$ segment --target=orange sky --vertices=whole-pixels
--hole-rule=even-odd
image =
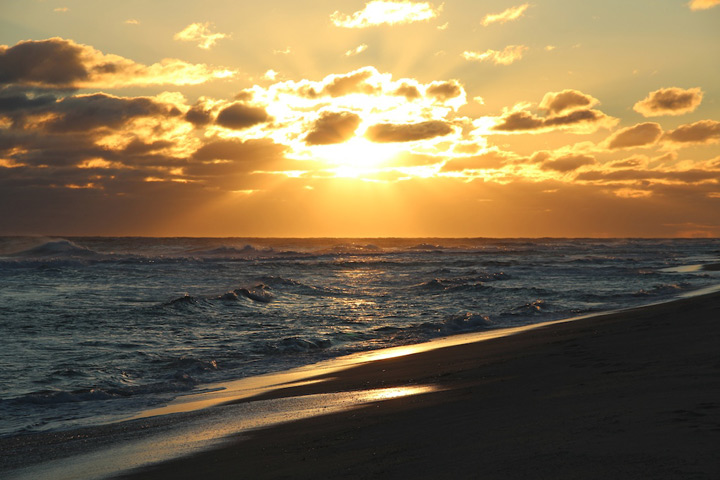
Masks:
[[[443,2],[395,1],[236,2],[227,0],[140,2],[4,0],[0,14],[0,234],[204,236],[244,236],[625,237],[720,236],[720,12],[720,0],[640,1],[581,2],[562,0],[533,2],[456,0]]]

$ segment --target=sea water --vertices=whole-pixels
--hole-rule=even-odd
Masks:
[[[720,239],[647,240],[633,239],[336,239],[82,238],[0,237],[0,437],[113,422],[168,402],[177,396],[202,390],[205,385],[290,368],[354,352],[417,343],[441,336],[518,326],[665,300],[691,291],[720,283],[720,274],[699,267],[720,261]]]

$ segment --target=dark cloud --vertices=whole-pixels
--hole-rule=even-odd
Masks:
[[[52,38],[47,40],[35,41],[23,41],[12,47],[0,46],[0,84],[18,84],[51,86],[63,88],[73,87],[78,81],[87,81],[91,76],[83,61],[83,47],[70,41],[59,38]]]
[[[223,160],[241,161],[252,160],[262,160],[276,157],[284,152],[286,147],[273,143],[271,140],[250,140],[246,141],[234,140],[214,140],[200,147],[192,156],[194,160],[204,161]]]
[[[613,120],[602,112],[595,110],[576,110],[567,114],[558,116],[546,117],[540,117],[526,111],[520,111],[514,112],[502,118],[500,123],[491,128],[491,130],[505,132],[528,132],[546,130],[574,126],[582,126],[591,127],[594,129],[603,126],[608,126]]]
[[[0,45],[0,85],[20,85],[28,87],[37,87],[63,89],[73,89],[87,87],[121,87],[135,85],[154,85],[167,84],[186,85],[202,83],[215,78],[232,76],[235,72],[223,69],[213,69],[203,64],[190,64],[180,60],[166,59],[149,67],[116,55],[106,55],[90,46],[76,43],[71,40],[55,37],[45,40],[33,40],[23,41],[13,46]]]
[[[546,160],[542,162],[541,167],[544,170],[548,170],[557,171],[563,173],[574,171],[581,167],[597,163],[594,157],[585,155],[569,155],[554,159]]]
[[[207,125],[212,122],[212,114],[210,110],[206,106],[203,102],[199,101],[188,110],[185,115],[185,119],[190,123],[198,127]]]
[[[628,148],[652,145],[656,143],[662,135],[663,131],[659,124],[651,122],[644,123],[622,129],[614,133],[606,141],[608,149]]]
[[[607,164],[607,166],[613,169],[638,168],[646,164],[647,160],[641,157],[633,157],[625,159],[614,161]]]
[[[553,115],[559,114],[580,109],[587,109],[599,103],[599,101],[593,97],[577,90],[567,89],[560,92],[551,92],[547,93],[539,104],[539,108],[548,112]]]
[[[324,86],[319,90],[314,87],[304,86],[299,89],[298,93],[303,96],[312,99],[324,96],[339,97],[355,93],[370,94],[378,93],[381,89],[368,83],[367,80],[377,73],[375,69],[371,68],[365,68],[343,75],[332,75],[326,78]]]
[[[366,134],[367,138],[374,142],[382,143],[399,142],[405,142],[421,140],[447,135],[453,132],[452,127],[445,122],[436,120],[412,124],[379,124],[369,127]]]
[[[11,114],[15,112],[22,112],[45,106],[53,103],[58,99],[54,94],[36,90],[21,88],[9,87],[0,88],[0,115],[5,114]]]
[[[404,96],[408,101],[416,100],[422,96],[419,90],[416,86],[407,84],[402,84],[395,90],[394,95],[400,96]]]
[[[226,128],[237,130],[248,128],[254,125],[267,122],[272,119],[263,108],[250,106],[240,103],[235,103],[220,111],[216,119],[217,124]]]
[[[111,96],[103,93],[66,97],[55,104],[47,111],[57,115],[41,124],[50,132],[78,132],[91,130],[99,128],[119,128],[130,120],[139,117],[177,117],[182,114],[174,105],[161,103],[151,98],[143,97],[128,98]]]
[[[499,169],[505,165],[508,159],[506,154],[498,152],[488,152],[488,153],[471,157],[451,159],[445,163],[441,170],[443,172],[461,172],[467,170],[476,170]]]
[[[305,143],[309,145],[323,145],[343,143],[352,137],[360,124],[361,119],[358,115],[350,112],[324,112],[315,122],[311,131],[305,138]]]
[[[703,91],[699,88],[684,89],[676,87],[671,87],[657,90],[651,93],[643,100],[636,103],[632,109],[646,117],[651,117],[665,115],[680,115],[694,111],[700,104],[703,97]]]
[[[683,125],[671,131],[666,132],[664,139],[672,143],[687,144],[701,144],[714,142],[720,140],[720,122],[712,120],[704,120],[689,124]]]
[[[684,183],[692,183],[703,182],[713,180],[720,180],[720,171],[694,169],[677,171],[651,170],[625,169],[624,170],[606,171],[591,171],[579,173],[575,179],[579,181],[607,182],[648,181],[672,181]]]
[[[451,80],[452,81],[440,82],[434,82],[429,85],[426,90],[427,94],[435,98],[440,101],[446,101],[463,95],[464,91],[461,85],[457,81]]]

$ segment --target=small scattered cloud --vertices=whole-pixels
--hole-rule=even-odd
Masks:
[[[568,130],[574,133],[591,133],[596,131],[600,128],[611,128],[617,124],[618,120],[594,109],[586,109],[584,110],[576,110],[563,115],[544,117],[538,116],[524,110],[510,112],[499,119],[497,124],[492,127],[490,131],[510,133],[542,133],[555,130]]]
[[[682,144],[705,144],[720,141],[720,122],[712,120],[703,120],[690,124],[682,125],[675,129],[665,133],[664,139],[671,143]]]
[[[543,48],[547,51],[552,51],[556,49],[557,47],[553,45],[548,45]]]
[[[464,101],[465,92],[462,86],[455,79],[450,81],[438,82],[433,82],[427,86],[426,91],[427,94],[443,102],[461,97],[463,97]]]
[[[136,19],[128,19],[124,21],[125,24],[134,25],[138,25],[140,22]]]
[[[465,51],[462,55],[466,60],[483,62],[486,61],[491,61],[497,65],[509,65],[516,61],[521,59],[525,51],[529,48],[523,45],[510,45],[499,51],[490,49],[483,52]]]
[[[361,119],[358,115],[351,112],[323,112],[320,116],[314,123],[312,129],[305,138],[305,143],[309,145],[326,145],[342,143],[350,139],[354,134],[360,124]]]
[[[204,49],[210,49],[219,40],[230,37],[229,35],[221,33],[212,33],[210,29],[211,25],[209,21],[204,23],[193,23],[187,26],[187,27],[173,36],[174,40],[198,42],[198,47]]]
[[[367,50],[369,45],[363,44],[360,45],[352,49],[348,50],[343,54],[346,56],[355,56]]]
[[[411,23],[430,20],[438,15],[442,7],[434,8],[432,4],[427,2],[413,2],[408,0],[396,1],[373,0],[367,3],[363,10],[357,11],[350,15],[346,15],[336,11],[330,16],[331,20],[336,26],[346,28],[365,28],[385,24],[391,25]]]
[[[212,68],[204,64],[192,64],[176,59],[164,59],[160,62],[150,65],[143,65],[118,55],[104,54],[90,46],[76,43],[71,40],[55,37],[46,40],[34,41],[23,41],[13,46],[0,45],[0,85],[21,85],[27,87],[56,88],[110,88],[169,84],[178,85],[194,85],[203,83],[213,79],[231,77],[236,73],[232,70]]]
[[[276,55],[289,55],[292,51],[290,47],[285,47],[287,48],[280,50],[281,49],[277,49],[273,50],[273,54]]]
[[[52,11],[59,13],[65,13],[69,11],[69,8],[67,7],[60,7],[56,8]]]
[[[606,141],[607,148],[611,150],[618,149],[650,146],[655,144],[661,138],[663,131],[659,124],[652,122],[647,122],[619,130],[610,136]]]
[[[598,104],[600,100],[577,90],[567,89],[560,92],[550,92],[545,95],[539,105],[540,109],[548,111],[549,114],[555,115],[577,110],[590,108]]]
[[[389,124],[389,123],[373,125],[367,129],[366,136],[369,140],[379,143],[407,142],[423,140],[447,135],[453,132],[452,127],[445,122],[436,120],[418,123],[408,124]]]
[[[584,166],[592,165],[598,162],[594,157],[586,155],[569,155],[558,158],[546,160],[542,162],[541,167],[542,170],[550,170],[565,173],[573,172]]]
[[[676,87],[658,89],[652,92],[644,99],[636,103],[632,109],[646,117],[652,117],[666,115],[680,115],[694,111],[702,102],[703,94],[702,90],[699,88],[684,89]]]
[[[495,14],[489,14],[485,16],[481,22],[482,26],[487,26],[494,23],[504,23],[515,20],[521,17],[530,6],[528,3],[526,3],[521,5],[509,8],[499,13]]]
[[[251,106],[237,102],[226,107],[218,113],[216,120],[216,124],[229,129],[238,130],[245,129],[258,124],[270,121],[270,117],[264,108]]]
[[[689,8],[694,11],[710,9],[720,4],[720,0],[691,0],[689,4]]]

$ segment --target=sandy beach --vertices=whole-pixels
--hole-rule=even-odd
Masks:
[[[325,382],[271,392],[265,398],[376,388],[433,385],[437,391],[373,403],[361,408],[254,431],[219,448],[138,471],[122,478],[388,478],[719,478],[720,460],[717,455],[720,431],[720,293],[539,328],[512,336],[377,361],[337,373]]]

